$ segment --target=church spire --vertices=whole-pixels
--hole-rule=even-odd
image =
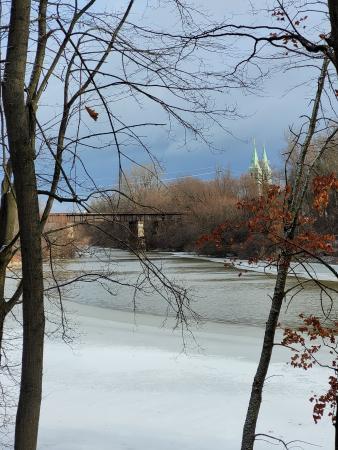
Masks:
[[[272,176],[272,171],[270,165],[267,155],[265,145],[263,147],[263,151],[261,164],[262,174],[263,181],[269,184],[271,184],[272,179],[271,174]]]
[[[262,161],[266,162],[264,161],[268,162],[268,158],[267,157],[265,144],[264,143],[263,148]]]
[[[256,147],[255,139],[253,139],[253,143],[254,147],[252,155],[251,163],[249,169],[250,175],[255,178],[255,179],[259,184],[261,181],[262,170],[260,165]]]

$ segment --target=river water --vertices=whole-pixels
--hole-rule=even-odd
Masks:
[[[160,267],[167,277],[188,289],[194,311],[206,320],[237,324],[244,324],[262,327],[266,322],[275,280],[274,274],[267,274],[251,271],[242,271],[224,266],[220,261],[205,260],[190,256],[157,252],[148,254],[153,263]],[[122,250],[95,250],[92,255],[86,253],[79,258],[62,262],[59,267],[55,267],[55,275],[63,281],[79,277],[84,280],[68,287],[64,293],[65,298],[74,302],[111,309],[130,311],[136,307],[138,313],[166,316],[173,313],[159,293],[152,291],[143,276],[140,263],[134,255]],[[296,288],[297,282],[293,277],[289,279],[288,288],[295,287],[284,302],[281,318],[281,323],[285,325],[293,325],[300,322],[299,314],[303,313],[321,316],[332,307],[331,317],[338,319],[337,295],[332,295],[333,302],[325,295],[321,298],[318,288],[313,281],[303,280],[301,287]],[[96,274],[106,272],[107,280],[96,281]],[[136,282],[143,289],[134,297],[135,289],[127,284],[134,285]],[[327,287],[338,288],[338,282],[326,281]],[[113,278],[113,283],[107,278]]]

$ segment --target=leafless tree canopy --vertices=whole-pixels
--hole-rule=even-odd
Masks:
[[[159,127],[180,135],[184,146],[190,139],[201,139],[210,146],[207,129],[215,125],[224,129],[224,117],[234,116],[236,110],[230,105],[219,108],[215,96],[234,88],[252,88],[265,73],[263,63],[276,61],[301,68],[315,66],[316,92],[313,99],[312,110],[300,130],[291,130],[293,141],[292,153],[298,155],[289,209],[291,219],[285,226],[285,239],[293,239],[312,169],[336,134],[337,126],[335,110],[338,39],[338,6],[336,1],[318,2],[296,0],[271,2],[271,6],[260,12],[263,22],[254,25],[223,21],[214,23],[183,0],[149,1],[145,7],[132,0],[102,9],[100,1],[0,0],[0,130],[2,177],[0,216],[0,344],[2,340],[4,321],[16,304],[22,306],[23,326],[23,344],[20,395],[16,419],[15,450],[36,450],[41,398],[45,322],[42,241],[43,236],[49,249],[51,240],[44,227],[55,201],[74,204],[76,208],[87,211],[94,196],[126,196],[125,163],[141,163],[131,148],[146,156],[153,169],[159,166],[146,137]],[[281,250],[279,271],[261,359],[248,412],[242,450],[252,450],[262,390],[271,355],[276,324],[284,294],[285,282],[292,255]],[[184,322],[184,312],[189,306],[185,291],[172,284],[155,266],[141,256],[145,271],[162,284],[179,321]],[[107,151],[113,154],[112,178],[118,179],[117,185],[104,190],[91,171],[90,161]],[[6,297],[6,268],[20,247],[22,261],[22,275],[11,298]],[[306,162],[309,149],[318,132],[325,140],[310,166]],[[234,63],[226,66],[227,56]],[[327,97],[325,105],[322,99],[325,93]]]
[[[223,72],[211,69],[204,61],[208,53],[221,51],[211,42],[188,42],[179,35],[203,29],[203,16],[183,2],[175,0],[150,3],[142,8],[132,0],[104,9],[97,0],[66,2],[14,0],[0,2],[0,134],[3,183],[2,187],[0,249],[0,341],[6,316],[19,302],[23,312],[23,351],[20,394],[15,433],[15,449],[35,450],[36,446],[41,394],[44,331],[45,323],[42,236],[50,249],[51,235],[43,229],[55,201],[70,203],[83,210],[88,210],[88,201],[97,194],[105,192],[95,179],[85,152],[93,152],[92,158],[100,158],[100,151],[110,151],[113,156],[112,179],[120,180],[112,189],[119,195],[124,178],[124,165],[135,159],[129,151],[130,147],[136,148],[154,167],[158,166],[145,136],[157,127],[164,127],[169,131],[180,129],[184,140],[199,138],[209,143],[204,131],[212,124],[223,126],[222,117],[235,114],[230,105],[220,109],[215,104],[215,94],[242,85],[236,77],[224,76]],[[179,321],[184,321],[184,310],[188,306],[186,292],[172,283],[154,266],[141,256],[143,267],[154,288],[159,281],[166,292],[165,297],[173,307]],[[6,268],[20,247],[22,262],[22,279],[18,280],[16,290],[10,298],[5,296]],[[166,21],[158,19],[164,12]],[[172,34],[173,29],[179,31],[177,36]]]

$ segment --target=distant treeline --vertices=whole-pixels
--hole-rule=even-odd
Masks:
[[[259,249],[266,244],[262,237],[248,239],[248,230],[245,225],[251,214],[238,208],[238,201],[258,197],[259,193],[255,180],[249,175],[244,175],[239,178],[233,177],[230,171],[217,170],[214,179],[207,181],[189,177],[164,185],[151,167],[136,167],[126,176],[122,185],[122,192],[111,196],[103,195],[92,203],[92,210],[96,212],[178,212],[186,214],[182,220],[168,220],[154,225],[145,223],[145,236],[148,250],[197,251],[204,254],[224,256],[229,255],[244,258],[259,254]],[[125,247],[125,243],[130,242],[128,224],[113,224],[108,222],[100,225],[101,231],[96,228],[89,227],[87,231],[92,245]],[[312,227],[318,232],[338,235],[338,210],[337,193],[332,193],[327,211],[321,216],[312,209],[313,194],[309,189],[305,204],[306,213],[316,216]],[[228,224],[223,233],[222,244],[218,249],[213,242],[206,242],[197,248],[196,243],[202,235],[209,234],[218,226],[224,222]],[[338,165],[335,153],[331,152],[317,167],[316,175],[329,173],[337,170]],[[282,182],[276,173],[273,180],[277,185]],[[292,180],[293,165],[289,169],[289,179]]]

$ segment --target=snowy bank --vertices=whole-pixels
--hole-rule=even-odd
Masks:
[[[67,303],[81,335],[72,349],[59,342],[48,342],[46,348],[43,400],[38,450],[239,450],[241,430],[253,375],[256,367],[263,330],[255,327],[209,323],[194,332],[198,347],[187,334],[187,353],[182,352],[182,341],[179,331],[174,332],[169,326],[160,328],[161,318],[147,315],[134,315],[129,312],[109,310],[72,303]],[[298,439],[319,445],[326,450],[333,448],[333,428],[327,419],[317,425],[313,423],[308,399],[313,391],[320,392],[325,388],[326,370],[314,369],[305,373],[286,366],[287,350],[277,348],[266,385],[258,431],[291,440]],[[270,443],[258,442],[256,450],[278,448]],[[302,443],[301,448],[312,448]]]
[[[247,260],[232,259],[226,258],[204,256],[186,252],[174,252],[170,254],[177,256],[175,257],[196,259],[218,263],[225,265],[230,268],[232,267],[241,271],[252,271],[268,275],[277,275],[277,267],[265,261],[260,261],[257,263],[251,263]],[[324,266],[319,263],[308,263],[302,266],[298,263],[292,263],[289,275],[295,277],[307,279],[314,279],[320,281],[338,282],[337,277]],[[338,264],[332,264],[333,269],[338,272]]]

